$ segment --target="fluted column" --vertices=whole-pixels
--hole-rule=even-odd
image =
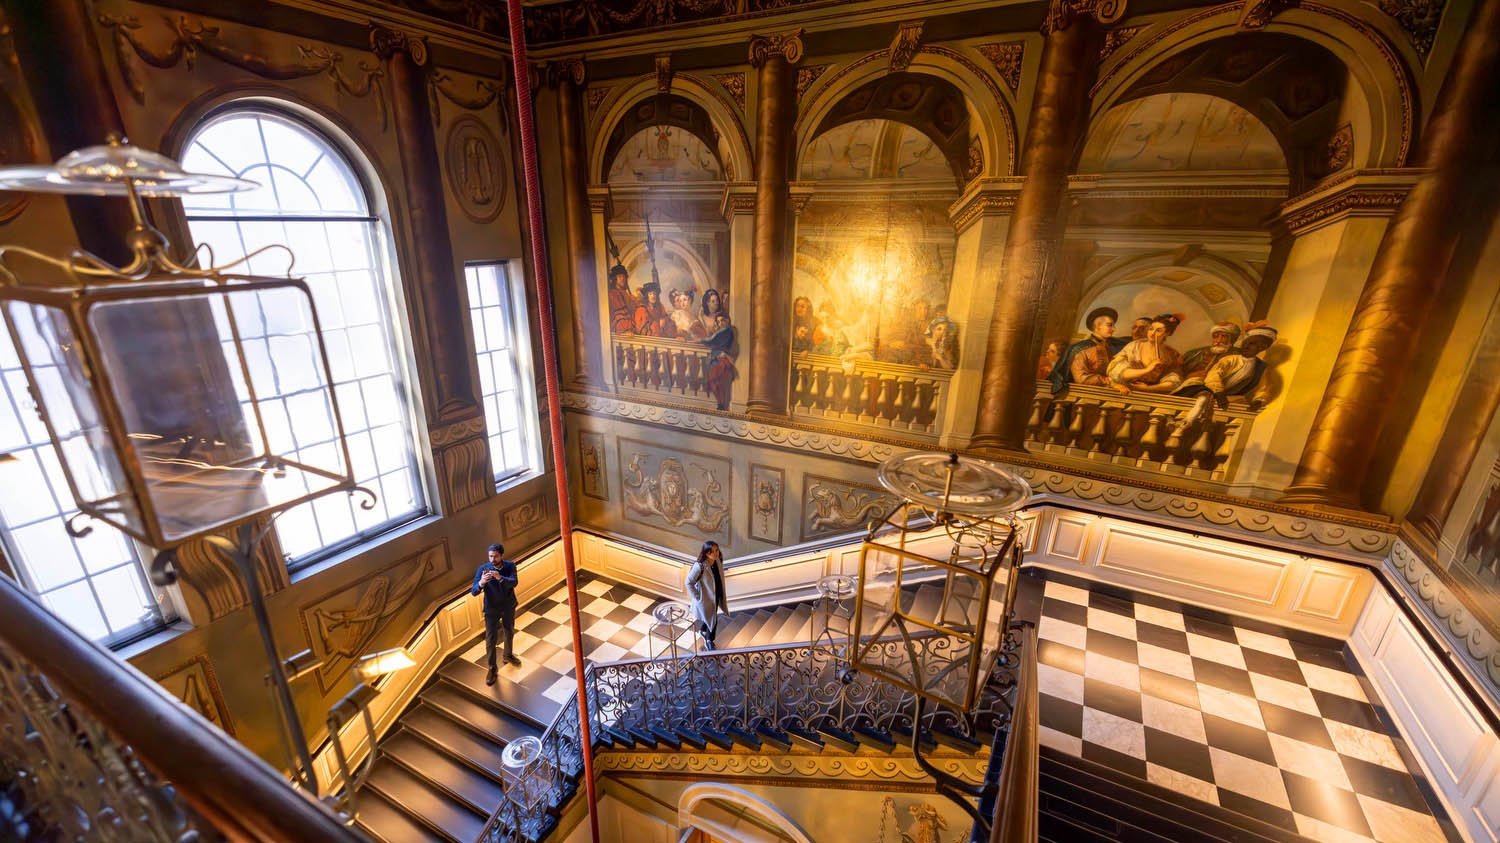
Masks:
[[[587,156],[584,135],[582,93],[586,69],[580,59],[568,59],[559,64],[554,76],[558,89],[559,130],[561,137],[561,158],[564,186],[563,192],[573,307],[574,382],[584,386],[598,385],[602,365],[601,344],[601,326],[597,318],[599,306],[598,283],[588,188]]]
[[[1360,507],[1359,493],[1401,379],[1416,354],[1423,322],[1445,279],[1464,224],[1474,210],[1468,200],[1493,201],[1493,191],[1473,190],[1472,169],[1491,153],[1500,80],[1500,3],[1480,3],[1460,44],[1425,131],[1418,165],[1427,171],[1408,194],[1385,233],[1341,347],[1293,479],[1282,500],[1287,503]]]
[[[1024,445],[1025,429],[1035,389],[1035,362],[1039,353],[1049,288],[1061,237],[1063,200],[1078,143],[1087,127],[1089,90],[1096,79],[1103,32],[1100,21],[1111,22],[1123,14],[1123,4],[1052,0],[1043,26],[1044,40],[1039,73],[1022,151],[1021,170],[1025,180],[1018,197],[1004,253],[1000,286],[990,324],[973,446],[1021,450]]]
[[[754,240],[750,296],[751,304],[749,388],[746,410],[752,413],[784,414],[787,410],[790,346],[789,187],[789,175],[796,110],[794,65],[802,58],[801,29],[789,33],[751,38],[748,60],[758,71],[757,138]]]
[[[428,422],[445,512],[453,513],[488,498],[494,489],[473,360],[466,342],[468,317],[460,293],[462,281],[453,251],[442,181],[434,175],[442,171],[430,104],[428,51],[425,39],[377,26],[371,28],[371,47],[380,61],[387,80],[403,175],[402,204],[410,231],[408,284],[415,291],[418,307],[416,321],[427,350],[424,382],[429,387]]]

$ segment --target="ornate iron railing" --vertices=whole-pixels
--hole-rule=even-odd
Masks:
[[[526,843],[544,838],[552,826],[549,821],[574,792],[573,782],[583,772],[583,750],[576,691],[561,708],[542,736],[542,755],[537,767],[528,771],[536,788],[519,787],[519,782],[508,778],[503,783],[507,796],[491,815],[479,838],[479,843]],[[541,791],[545,798],[534,800],[520,794],[527,795]],[[595,670],[591,665],[585,674],[586,678]]]
[[[798,418],[837,420],[842,423],[882,429],[908,430],[920,434],[935,435],[941,431],[943,412],[952,371],[863,360],[845,361],[838,357],[800,353],[792,356],[791,413]]]
[[[1040,382],[1027,428],[1027,445],[1029,450],[1129,468],[1223,482],[1232,481],[1235,468],[1257,414],[1238,397],[1230,400],[1228,409],[1209,408],[1188,397],[1137,392],[1123,395],[1111,388],[1071,385],[1065,392],[1053,395],[1047,382]]]
[[[28,824],[41,839],[120,841],[312,840],[357,842],[363,838],[347,829],[328,808],[293,787],[277,772],[145,676],[68,627],[10,579],[0,575],[0,785],[21,796]]]

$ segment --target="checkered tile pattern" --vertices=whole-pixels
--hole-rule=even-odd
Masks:
[[[501,681],[518,682],[560,704],[566,703],[576,688],[566,589],[564,585],[533,604],[517,616],[513,651],[523,660],[520,666],[502,666],[499,675]],[[651,656],[648,631],[653,621],[650,611],[661,599],[580,572],[579,607],[585,658],[595,662],[607,662]],[[482,640],[463,656],[482,666],[487,664]]]
[[[1039,635],[1039,682],[1043,744],[1319,841],[1442,841],[1447,839],[1397,748],[1358,679],[1337,648],[1246,627],[1230,619],[1208,620],[1171,602],[1142,597],[1129,600],[1051,580],[1046,585]]]

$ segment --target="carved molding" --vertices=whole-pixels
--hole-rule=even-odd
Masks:
[[[1017,91],[1020,85],[1025,46],[1023,41],[1013,41],[978,45],[976,49],[991,63],[1002,80],[1013,93]]]
[[[726,73],[714,75],[711,78],[720,83],[729,94],[742,113],[745,109],[746,101],[746,75],[742,73]]]
[[[654,62],[657,93],[666,94],[671,92],[672,83],[674,75],[671,65],[671,54],[655,55]]]
[[[925,25],[923,21],[901,23],[889,47],[890,61],[889,66],[891,71],[902,72],[907,70],[920,49],[922,33]]]
[[[553,61],[548,66],[547,71],[549,84],[557,85],[564,81],[569,81],[576,87],[581,88],[586,84],[587,70],[584,60],[579,57],[568,57]]]
[[[808,474],[803,480],[801,531],[800,540],[804,542],[817,538],[857,531],[871,523],[872,518],[889,512],[899,501],[881,488],[866,484]]]
[[[1241,9],[1237,23],[1237,28],[1241,30],[1254,30],[1262,28],[1273,20],[1279,13],[1298,6],[1297,0],[1246,0]]]
[[[1142,27],[1134,26],[1113,29],[1106,33],[1100,52],[1100,62],[1107,60],[1117,49],[1139,33]]]
[[[616,441],[623,494],[622,518],[697,539],[728,533],[731,510],[731,494],[726,485],[731,481],[732,466],[721,458],[619,437]]]
[[[396,614],[410,603],[422,586],[451,570],[451,559],[445,539],[303,605],[298,614],[307,644],[322,661],[316,672],[321,692],[326,693],[343,678],[353,661],[363,654]]]
[[[210,659],[206,655],[200,654],[159,676],[152,679],[231,737],[236,733]]]
[[[510,121],[506,92],[508,87],[502,82],[480,79],[474,81],[474,94],[464,94],[456,90],[452,78],[440,70],[429,74],[429,93],[435,125],[442,126],[442,101],[446,100],[463,110],[480,111],[494,105],[502,132],[509,135]]]
[[[1318,226],[1352,214],[1390,215],[1395,213],[1405,199],[1408,190],[1402,189],[1368,189],[1350,188],[1322,199],[1283,217],[1281,222],[1291,234],[1299,234]]]
[[[584,495],[603,501],[608,501],[608,480],[605,438],[603,434],[592,431],[580,431],[578,436],[580,484]]]
[[[802,39],[805,29],[799,28],[789,32],[769,35],[753,35],[750,40],[748,51],[748,63],[757,69],[763,66],[767,60],[778,55],[789,64],[797,64],[805,53]]]
[[[202,623],[212,622],[244,607],[249,603],[246,587],[234,563],[215,547],[199,538],[179,546],[174,554],[179,575],[195,620]],[[255,567],[263,590],[268,596],[286,588],[290,583],[280,548],[272,532],[255,547]],[[198,618],[196,604],[202,602],[205,618]]]
[[[431,428],[429,432],[429,441],[434,448],[440,448],[468,438],[484,434],[486,430],[486,422],[482,414],[444,426]]]
[[[796,84],[796,96],[800,100],[822,74],[828,69],[829,65],[802,66],[798,70]]]
[[[548,511],[547,499],[542,495],[538,495],[503,511],[500,517],[502,529],[501,534],[505,540],[509,540],[534,527],[543,523],[546,519]]]
[[[1402,540],[1396,540],[1387,562],[1397,575],[1397,580],[1407,594],[1424,604],[1427,612],[1437,621],[1436,627],[1487,684],[1485,689],[1490,696],[1500,700],[1500,643],[1470,611],[1443,579],[1431,569],[1430,564]]]
[[[785,493],[785,474],[783,469],[757,464],[751,464],[748,499],[750,503],[750,537],[759,540],[778,545],[782,543],[783,525],[782,511]]]
[[[130,55],[156,69],[169,69],[183,63],[191,71],[200,55],[207,54],[225,63],[264,78],[283,81],[327,74],[338,92],[361,98],[376,92],[374,99],[380,111],[382,132],[389,125],[381,81],[385,73],[373,63],[359,62],[359,75],[352,78],[343,72],[344,54],[321,47],[298,44],[299,59],[291,62],[276,61],[254,52],[231,45],[221,37],[219,28],[207,26],[200,20],[189,21],[187,16],[165,17],[172,39],[165,47],[151,48],[139,37],[142,24],[135,16],[101,13],[97,18],[99,25],[111,33],[117,66],[127,88],[138,104],[145,105],[145,85]],[[385,41],[377,44],[377,33],[391,30],[375,30],[371,32],[372,48],[377,55],[390,45]],[[425,62],[424,41],[420,49]]]
[[[603,86],[588,88],[586,95],[586,100],[589,113],[595,112],[606,98],[611,90],[610,86]]]
[[[496,219],[505,206],[507,193],[501,143],[483,122],[472,115],[462,115],[450,128],[444,146],[444,170],[446,186],[467,218],[476,223],[485,224]]]
[[[987,215],[1002,215],[1012,213],[1019,195],[1019,183],[1008,189],[1004,188],[998,189],[986,186],[960,197],[947,211],[956,232],[962,232],[980,218]]]
[[[489,456],[487,439],[481,434],[449,446],[435,452],[435,460],[438,470],[440,489],[444,497],[445,511],[450,514],[461,511],[486,500],[494,494],[495,482]]]
[[[398,53],[406,53],[411,59],[414,65],[421,67],[428,63],[429,51],[425,37],[373,23],[369,26],[369,35],[372,52],[380,59],[388,60]]]
[[[866,756],[839,754],[827,749],[815,754],[726,752],[653,752],[600,749],[595,756],[597,769],[605,772],[628,773],[648,776],[716,778],[790,778],[798,781],[777,784],[879,790],[896,789],[903,785],[931,789],[933,780],[907,752],[885,756]],[[973,756],[947,756],[935,753],[929,759],[941,770],[969,782],[978,782],[988,760],[988,752]]]

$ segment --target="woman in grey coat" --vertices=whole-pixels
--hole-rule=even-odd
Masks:
[[[691,600],[700,631],[708,648],[713,649],[720,614],[728,615],[727,603],[722,572],[722,553],[718,544],[713,541],[705,541],[687,576],[686,587]]]

